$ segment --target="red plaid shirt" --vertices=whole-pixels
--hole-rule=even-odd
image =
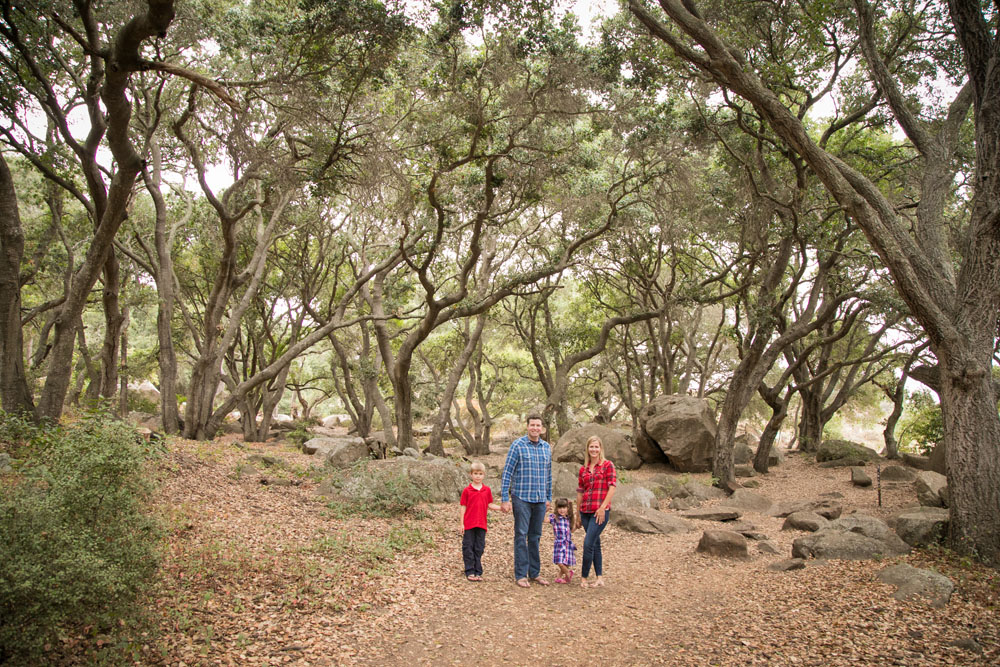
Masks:
[[[592,473],[585,464],[580,469],[578,479],[578,493],[583,493],[579,509],[580,512],[589,513],[594,513],[606,497],[611,486],[616,486],[616,474],[614,465],[610,460],[606,460],[601,464],[595,466]]]

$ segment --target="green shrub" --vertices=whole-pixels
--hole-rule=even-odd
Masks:
[[[131,617],[138,608],[137,599],[158,569],[161,528],[145,510],[152,486],[147,464],[157,453],[156,446],[140,440],[130,426],[103,416],[89,415],[71,427],[32,427],[0,412],[0,446],[12,453],[12,473],[0,478],[0,662],[36,662],[47,644],[69,629],[88,627],[94,632],[107,632]]]

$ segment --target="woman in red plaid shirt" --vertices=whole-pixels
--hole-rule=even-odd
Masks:
[[[583,546],[583,560],[581,572],[581,588],[603,586],[603,568],[600,537],[609,517],[611,501],[614,495],[617,481],[614,464],[604,457],[603,443],[597,435],[589,437],[586,447],[585,463],[580,469],[578,479],[577,502],[580,513],[581,521],[586,533]],[[593,583],[587,582],[591,567],[593,566],[596,579]]]

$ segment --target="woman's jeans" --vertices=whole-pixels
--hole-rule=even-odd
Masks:
[[[539,577],[541,567],[539,547],[546,508],[546,502],[533,503],[521,500],[515,496],[511,495],[514,518],[514,575],[516,580]]]
[[[603,575],[602,557],[600,536],[607,524],[610,510],[604,510],[604,520],[600,524],[595,520],[596,513],[580,513],[581,519],[585,534],[583,546],[583,558],[581,574],[583,578],[588,578],[592,564],[597,577]]]

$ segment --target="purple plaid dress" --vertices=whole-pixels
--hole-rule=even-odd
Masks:
[[[553,563],[571,566],[576,564],[575,552],[576,548],[572,541],[571,530],[571,525],[568,517],[565,517],[550,513],[549,520],[553,527],[554,533]]]

